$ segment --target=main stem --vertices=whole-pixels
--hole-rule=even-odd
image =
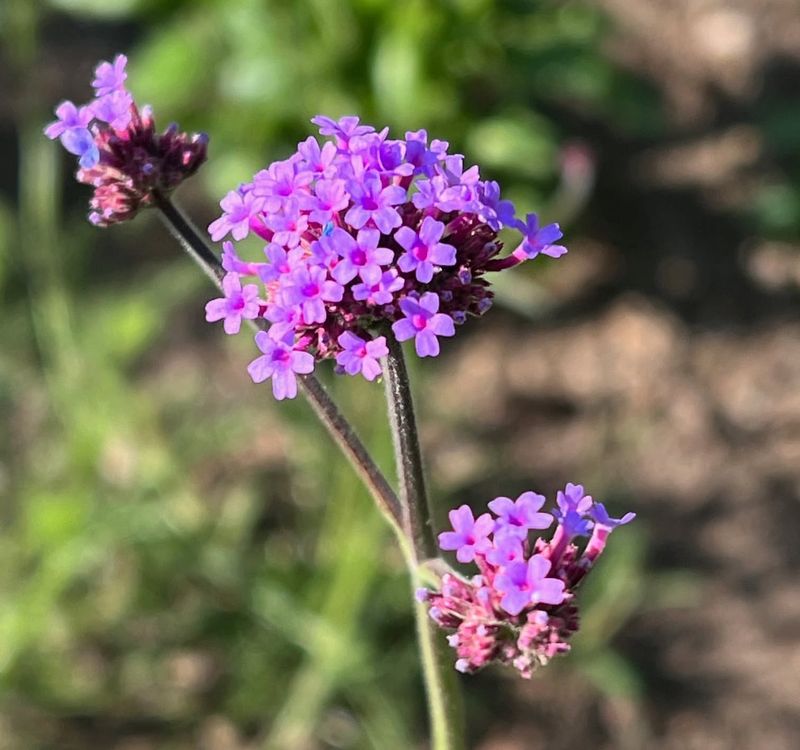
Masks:
[[[322,384],[313,374],[299,376],[301,389],[314,411],[345,455],[370,491],[380,509],[388,519],[404,545],[403,533],[402,512],[399,499],[374,461],[352,426],[340,411]],[[217,256],[208,246],[200,233],[187,217],[165,195],[155,192],[154,204],[168,229],[182,247],[219,289],[225,272]],[[257,321],[247,321],[257,330],[261,327]]]
[[[433,532],[432,513],[425,486],[424,473],[409,378],[401,345],[388,330],[386,338],[389,353],[384,362],[386,395],[391,431],[394,444],[402,510],[403,526],[411,543],[411,549],[407,551],[413,590],[423,585],[421,566],[436,556],[436,546]],[[431,725],[432,750],[461,750],[465,748],[463,705],[450,650],[443,641],[441,632],[429,617],[424,604],[415,601],[415,618]]]

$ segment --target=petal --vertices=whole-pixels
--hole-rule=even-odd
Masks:
[[[450,245],[442,243],[438,243],[431,249],[429,257],[431,261],[439,265],[444,266],[454,265],[456,261],[456,248]]]
[[[511,514],[515,508],[514,502],[510,498],[503,496],[499,496],[487,504],[490,510],[500,517],[504,518]]]
[[[259,383],[271,377],[274,371],[274,365],[270,356],[264,355],[256,359],[249,364],[247,369],[252,379],[255,383]]]
[[[291,365],[293,371],[299,374],[308,374],[312,372],[314,368],[314,358],[310,353],[301,351],[294,351],[291,356]]]
[[[445,225],[429,216],[423,220],[419,233],[419,237],[426,246],[431,246],[438,243],[444,231]]]
[[[565,585],[563,581],[553,578],[546,578],[539,582],[536,591],[536,597],[537,601],[546,604],[550,604],[554,605],[563,602],[565,594]]]
[[[536,554],[529,559],[527,569],[527,580],[531,583],[544,578],[550,570],[551,566],[551,562],[544,555]]]
[[[430,331],[426,329],[417,333],[415,341],[415,349],[419,357],[436,356],[440,353],[440,347],[436,336]]]
[[[443,532],[438,535],[438,541],[440,549],[447,551],[450,551],[458,549],[464,544],[464,536],[456,532],[450,531],[452,532]]]
[[[289,368],[276,371],[273,376],[272,381],[273,394],[277,400],[282,400],[288,398],[294,398],[297,393],[297,386],[295,374]]]
[[[568,252],[568,250],[565,246],[559,245],[549,245],[541,249],[541,253],[553,258],[558,258],[562,256]]]
[[[455,335],[454,323],[451,317],[441,313],[436,313],[430,320],[427,328],[438,336],[450,337]]]
[[[234,335],[239,333],[241,326],[241,315],[235,314],[226,317],[223,326],[225,333],[229,335]]]
[[[208,302],[205,307],[207,322],[216,322],[227,316],[227,300],[223,298],[218,298]]]
[[[474,517],[471,509],[467,504],[463,504],[456,509],[452,510],[447,514],[453,529],[462,533],[467,534],[471,533],[474,523]]]
[[[429,261],[425,260],[417,263],[416,270],[416,276],[417,280],[423,283],[429,283],[433,277],[434,271],[434,265]]]
[[[369,381],[373,381],[382,374],[381,367],[377,360],[371,357],[364,357],[361,370],[364,377]]]
[[[395,322],[392,326],[392,330],[396,338],[400,342],[405,341],[415,337],[417,332],[411,321],[406,318]]]

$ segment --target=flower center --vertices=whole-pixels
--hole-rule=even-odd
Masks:
[[[307,284],[302,287],[302,294],[306,297],[312,298],[318,296],[320,290],[318,285],[312,282]]]
[[[420,314],[414,314],[411,318],[412,325],[419,331],[426,329],[427,319],[424,315]]]
[[[360,248],[358,248],[351,253],[351,261],[354,265],[361,266],[365,265],[367,261],[367,256],[364,250]]]

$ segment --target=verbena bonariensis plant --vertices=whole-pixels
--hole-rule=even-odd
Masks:
[[[350,116],[335,120],[321,115],[313,119],[325,141],[309,136],[288,159],[271,164],[221,200],[223,214],[208,227],[213,243],[224,239],[221,259],[170,200],[169,193],[197,170],[206,158],[207,136],[182,134],[175,125],[158,134],[149,107],[139,108],[126,87],[125,56],[96,69],[94,100],[82,107],[63,101],[45,132],[79,158],[78,181],[94,187],[89,220],[102,227],[131,219],[141,208],[155,207],[181,245],[216,283],[223,295],[206,304],[206,320],[223,322],[225,333],[238,334],[244,322],[253,330],[260,353],[247,368],[254,382],[270,380],[275,399],[294,398],[300,389],[360,475],[396,532],[417,594],[417,627],[432,728],[432,746],[437,750],[464,748],[458,693],[451,666],[443,669],[441,628],[452,633],[447,640],[456,653],[455,669],[471,673],[495,661],[512,665],[524,677],[570,647],[569,640],[579,627],[575,591],[602,552],[611,531],[635,516],[614,519],[578,485],[567,484],[551,513],[542,511],[546,498],[532,492],[494,499],[477,519],[466,504],[449,513],[453,530],[438,534],[439,548],[455,552],[459,563],[475,563],[479,573],[467,580],[437,556],[409,383],[400,342],[413,340],[418,357],[438,356],[441,338],[450,338],[469,318],[483,315],[493,303],[489,273],[503,271],[543,254],[556,259],[566,252],[557,223],[541,227],[535,213],[520,220],[495,181],[481,180],[477,166],[465,168],[464,157],[420,130],[395,140]],[[383,376],[397,463],[398,491],[393,490],[350,425],[313,374],[318,361],[335,360],[335,372],[374,380]],[[252,234],[264,241],[263,258],[243,261],[234,245]],[[497,234],[503,229],[518,231],[522,240],[506,255]],[[556,522],[551,540],[529,538],[530,532],[549,528]]]

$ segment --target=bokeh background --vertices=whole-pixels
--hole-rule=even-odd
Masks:
[[[87,191],[71,182],[72,160],[40,133],[60,99],[88,100],[93,65],[123,50],[130,56],[131,88],[161,119],[211,134],[210,161],[177,197],[202,226],[215,217],[220,196],[308,135],[311,115],[354,113],[397,132],[424,127],[455,146],[502,184],[521,210],[536,209],[564,226],[571,253],[558,262],[538,261],[498,279],[498,303],[490,315],[465,327],[437,361],[415,362],[414,373],[430,480],[440,510],[530,488],[549,492],[578,480],[617,510],[635,509],[640,519],[619,533],[584,591],[584,624],[571,653],[527,683],[499,669],[464,679],[472,746],[481,750],[800,748],[800,469],[800,12],[796,0],[600,0],[596,2],[499,0],[301,0],[1,0],[0,5],[0,673],[0,750],[302,750],[322,748],[401,750],[424,747],[425,723],[406,577],[389,532],[303,402],[277,404],[244,371],[255,350],[247,335],[230,339],[202,319],[208,283],[182,256],[153,215],[103,232],[85,223]],[[390,456],[379,386],[326,377],[385,466]]]

